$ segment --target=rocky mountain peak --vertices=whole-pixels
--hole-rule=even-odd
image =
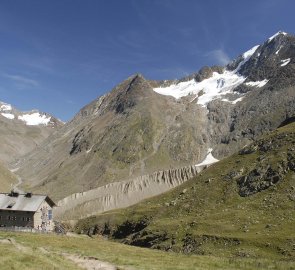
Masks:
[[[109,97],[108,95],[109,108],[117,113],[124,113],[127,109],[132,107],[136,105],[141,100],[152,92],[151,87],[148,80],[145,79],[142,74],[136,74],[131,76],[124,81],[116,87],[111,91]]]
[[[278,32],[257,48],[255,52],[249,60],[241,67],[239,71],[242,75],[246,77],[251,81],[261,81],[266,79],[269,80],[276,77],[276,81],[283,79],[286,76],[284,75],[287,71],[289,74],[289,69],[293,67],[292,64],[295,58],[295,37],[284,32]],[[282,80],[282,83],[286,84]]]
[[[116,113],[123,113],[129,108],[133,107],[137,101],[142,99],[146,95],[148,91],[151,87],[149,83],[142,74],[138,73],[132,75],[112,89],[110,92],[98,98],[92,102],[81,109],[74,119],[78,119],[91,116],[97,117],[102,115],[108,112],[113,111]]]
[[[272,42],[270,41],[276,40],[285,36],[288,36],[289,34],[285,32],[281,31],[278,31],[278,32],[274,34],[274,35],[269,38],[268,38],[267,42]]]

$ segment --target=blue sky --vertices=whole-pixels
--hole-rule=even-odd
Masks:
[[[52,114],[66,121],[71,119],[78,110],[97,97],[109,91],[117,84],[134,73],[142,73],[147,79],[174,79],[197,71],[204,65],[223,64],[257,44],[264,42],[267,38],[280,30],[295,34],[295,0],[249,0],[245,1],[229,0],[89,0],[0,0],[0,100],[9,103],[22,110],[38,109]]]

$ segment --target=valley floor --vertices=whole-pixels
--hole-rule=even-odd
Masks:
[[[0,232],[0,251],[1,255],[0,264],[0,269],[28,269],[32,270],[41,268],[45,270],[50,269],[98,269],[111,270],[115,269],[136,270],[158,270],[171,269],[172,270],[224,269],[295,269],[295,261],[262,259],[262,258],[253,259],[247,258],[223,258],[212,256],[187,255],[135,247],[112,242],[99,237],[95,238],[90,238],[86,236],[71,236],[43,235],[27,233]]]

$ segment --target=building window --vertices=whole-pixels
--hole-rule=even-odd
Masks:
[[[27,219],[27,221],[30,221],[31,220],[28,216]]]
[[[52,210],[48,210],[48,220],[52,220]]]
[[[10,220],[11,220],[11,216],[8,216],[7,219]]]

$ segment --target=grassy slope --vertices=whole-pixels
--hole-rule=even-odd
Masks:
[[[263,259],[258,259],[240,258],[236,259],[220,258],[212,256],[207,256],[189,255],[169,253],[161,251],[141,248],[130,246],[104,240],[101,238],[72,237],[51,235],[44,235],[25,233],[14,233],[0,232],[0,250],[1,254],[0,269],[20,269],[29,270],[40,269],[41,264],[43,269],[80,269],[71,262],[64,258],[60,253],[66,253],[87,256],[91,256],[103,261],[107,261],[116,265],[118,269],[133,270],[137,269],[148,270],[161,270],[168,269],[172,270],[225,269],[254,269],[258,268],[263,269],[293,269],[294,265],[292,262],[280,261],[273,262]],[[1,243],[1,239],[14,239],[16,246],[8,243]]]
[[[265,136],[258,141],[257,145],[272,142],[269,150],[261,151],[255,144],[253,149],[258,149],[250,154],[236,154],[215,164],[194,179],[166,194],[147,200],[128,208],[109,212],[93,217],[82,220],[77,224],[77,231],[85,232],[92,228],[101,233],[107,225],[111,232],[103,232],[126,243],[182,252],[231,257],[246,257],[257,258],[261,257],[274,259],[295,260],[295,235],[294,231],[295,217],[295,173],[290,170],[285,173],[282,180],[267,189],[247,197],[239,197],[237,179],[229,176],[234,172],[243,175],[248,175],[253,169],[268,165],[275,169],[282,164],[286,163],[288,151],[293,151],[295,144],[295,124],[291,124]],[[143,221],[147,220],[148,225],[137,229],[135,225],[139,221]],[[130,231],[130,224],[134,229]],[[131,223],[126,223],[127,219]]]

